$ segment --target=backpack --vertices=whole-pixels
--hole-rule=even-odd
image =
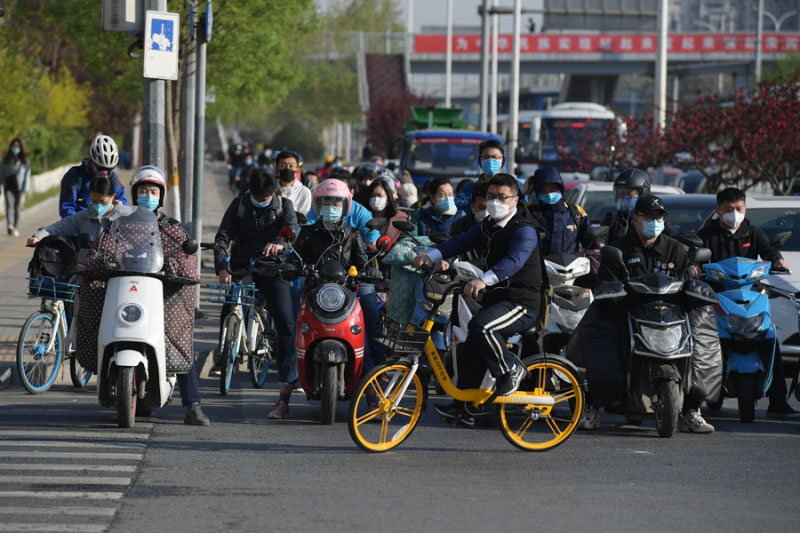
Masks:
[[[33,256],[27,268],[31,278],[39,278],[45,276],[49,276],[60,282],[68,282],[77,261],[78,250],[75,238],[62,236],[47,236],[37,243]]]

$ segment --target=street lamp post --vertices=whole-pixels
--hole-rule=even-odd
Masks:
[[[668,0],[659,0],[658,21],[657,27],[659,31],[655,70],[654,105],[654,127],[662,132],[666,124],[666,95],[667,51],[668,23],[668,8],[669,4]]]
[[[756,83],[759,83],[761,79],[762,61],[763,26],[764,4],[764,0],[759,0],[758,5],[757,27],[757,31],[755,47],[756,47],[755,54],[755,79]]]
[[[491,60],[491,83],[490,106],[490,124],[489,131],[493,134],[497,134],[497,124],[498,86],[499,82],[498,77],[498,50],[499,28],[499,15],[493,12],[492,17],[492,40],[491,45],[492,49]],[[493,0],[493,7],[497,7],[499,0]]]
[[[514,5],[514,26],[512,64],[512,82],[510,99],[509,128],[509,141],[507,149],[507,160],[511,162],[509,166],[509,172],[513,175],[518,143],[519,100],[520,68],[521,0],[515,0]]]
[[[445,92],[445,107],[451,107],[452,77],[452,35],[453,13],[453,0],[447,0],[447,32],[446,55]]]

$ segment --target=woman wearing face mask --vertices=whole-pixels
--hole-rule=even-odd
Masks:
[[[61,236],[80,234],[88,234],[94,242],[99,242],[102,232],[112,220],[131,213],[133,209],[119,202],[115,197],[115,189],[111,180],[106,177],[96,177],[89,183],[89,193],[91,200],[91,205],[86,209],[38,230],[27,241],[27,246],[33,246],[40,240],[48,235]],[[81,250],[81,256],[85,254],[85,250]]]
[[[414,214],[419,234],[428,236],[438,233],[451,234],[453,223],[465,214],[456,207],[453,187],[447,178],[435,178],[429,182],[429,188],[430,194],[428,202]]]
[[[368,203],[368,207],[373,216],[373,219],[385,219],[386,221],[378,230],[381,234],[389,237],[392,242],[396,242],[401,236],[401,232],[393,226],[393,222],[398,221],[404,221],[408,220],[408,215],[398,209],[390,187],[385,180],[378,180],[371,183],[367,191]]]
[[[21,140],[17,138],[12,141],[7,152],[0,165],[0,184],[2,184],[5,195],[5,202],[8,227],[8,234],[15,237],[19,236],[18,228],[25,195],[30,185],[30,165],[23,146]]]

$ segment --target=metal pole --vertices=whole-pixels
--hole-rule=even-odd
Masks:
[[[672,94],[673,104],[672,108],[673,110],[673,114],[677,114],[678,109],[679,91],[679,85],[680,81],[679,76],[673,76],[673,85]]]
[[[514,25],[512,67],[512,82],[509,106],[510,111],[509,116],[509,141],[506,153],[506,159],[510,162],[508,171],[513,175],[516,162],[515,157],[518,144],[519,100],[520,68],[521,0],[515,0],[514,5]]]
[[[446,60],[445,83],[445,107],[451,107],[452,77],[452,34],[453,12],[453,0],[447,0],[447,27]]]
[[[207,51],[205,28],[206,30],[206,15],[200,16],[197,44],[195,95],[195,127],[194,174],[192,206],[192,236],[198,243],[202,241],[203,223],[202,225],[203,211],[204,166],[205,128],[206,63]],[[195,293],[195,305],[196,315],[199,311],[199,284]],[[201,254],[197,253],[198,273],[201,267]]]
[[[757,84],[761,81],[762,65],[762,54],[763,32],[764,2],[764,0],[759,0],[758,5],[756,44],[755,59],[755,80]]]
[[[498,50],[499,28],[499,14],[492,14],[491,61],[491,80],[490,103],[490,120],[489,131],[494,134],[497,134],[497,127],[498,83]],[[497,7],[499,0],[493,0],[493,7]]]
[[[406,56],[405,60],[406,62],[407,73],[406,77],[409,90],[412,90],[413,79],[410,66],[410,56],[413,50],[413,18],[414,0],[408,0],[408,10],[407,27],[406,46],[405,50]]]
[[[483,0],[483,5],[481,14],[482,24],[481,57],[480,117],[480,131],[485,132],[488,128],[488,98],[489,58],[488,49],[490,36],[489,29],[489,16],[490,0]]]
[[[144,135],[143,164],[156,166],[165,171],[165,124],[166,120],[165,109],[166,98],[165,91],[166,86],[164,80],[144,78],[144,109],[143,113],[144,121]],[[167,11],[166,0],[148,0],[146,10]]]
[[[662,132],[666,124],[666,93],[667,51],[668,25],[668,8],[669,4],[668,0],[659,0],[658,22],[657,24],[659,31],[655,70],[654,99],[654,127]]]
[[[196,39],[189,43],[188,52],[184,61],[184,72],[182,102],[182,144],[183,150],[181,166],[181,173],[183,177],[183,200],[181,204],[181,220],[188,224],[193,218],[193,213],[194,153],[195,123],[195,99]],[[196,11],[196,2],[191,3]],[[194,25],[195,21],[191,20],[189,24]]]
[[[135,116],[132,134],[132,158],[133,166],[137,167],[141,165],[141,152],[142,116],[141,112],[137,112]]]

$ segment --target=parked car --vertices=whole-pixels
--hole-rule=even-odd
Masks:
[[[771,276],[763,282],[785,292],[791,292],[800,298],[800,197],[768,197],[766,198],[748,198],[746,215],[750,222],[763,230],[771,240],[778,233],[792,231],[792,236],[781,248],[781,253],[792,269],[792,273]],[[775,323],[782,356],[796,358],[800,357],[800,333],[798,333],[798,311],[784,298],[776,297],[770,299],[772,319]],[[703,224],[718,223],[716,214],[712,213]]]
[[[684,173],[676,178],[673,184],[686,192],[687,194],[692,193],[698,193],[702,191],[705,186],[707,179],[700,171],[694,170]]]
[[[697,231],[714,210],[716,203],[716,196],[711,194],[691,194],[673,195],[663,195],[661,199],[668,213],[669,219],[672,224],[679,233],[689,231]]]
[[[593,224],[602,224],[609,213],[613,214],[617,210],[613,190],[613,183],[592,181],[579,183],[567,193],[566,200],[583,208],[589,216],[590,220]],[[684,191],[676,187],[663,185],[651,185],[651,193],[659,196],[674,195],[683,195]]]

